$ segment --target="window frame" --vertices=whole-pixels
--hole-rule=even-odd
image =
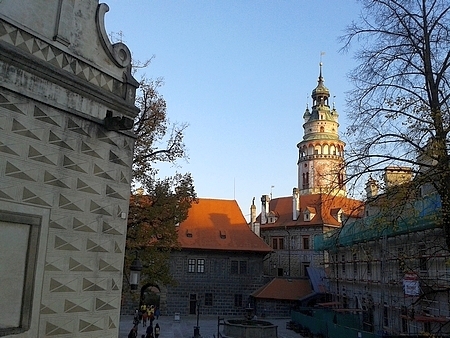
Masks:
[[[33,304],[35,289],[35,282],[37,270],[37,264],[40,240],[43,217],[40,215],[33,215],[8,211],[4,210],[0,210],[0,222],[3,223],[26,225],[28,226],[28,240],[26,244],[27,248],[27,252],[25,257],[24,276],[24,282],[22,288],[22,300],[20,308],[20,312],[19,325],[15,327],[0,328],[0,336],[10,335],[22,333],[29,330],[31,327]]]
[[[196,259],[194,258],[188,258],[188,273],[195,273],[196,271]]]

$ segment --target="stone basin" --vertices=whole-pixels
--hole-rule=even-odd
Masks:
[[[223,337],[226,338],[277,338],[277,326],[267,321],[258,320],[236,319],[224,320]]]

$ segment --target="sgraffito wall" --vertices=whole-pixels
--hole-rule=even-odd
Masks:
[[[134,136],[130,130],[130,123],[137,113],[134,100],[137,83],[131,75],[131,56],[127,47],[120,43],[112,45],[105,34],[104,17],[109,7],[96,1],[76,0],[1,0],[0,5],[0,306],[2,314],[0,321],[0,336],[29,337],[118,337],[126,228],[130,187]]]

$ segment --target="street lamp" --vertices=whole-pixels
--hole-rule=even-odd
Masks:
[[[139,258],[138,257],[138,251],[135,252],[136,256],[132,263],[130,267],[130,289],[133,291],[137,290],[138,288],[139,283],[140,279],[140,274],[142,270],[142,264]]]

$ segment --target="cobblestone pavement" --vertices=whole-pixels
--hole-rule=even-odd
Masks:
[[[174,317],[162,316],[157,320],[155,320],[154,324],[159,323],[161,330],[160,338],[192,338],[194,334],[194,328],[196,325],[196,316],[192,315],[190,316],[181,316],[180,321],[174,321]],[[202,338],[217,338],[218,325],[218,318],[213,316],[200,316],[199,321],[199,330]],[[302,338],[301,335],[291,330],[286,329],[286,324],[291,318],[263,318],[271,323],[278,326],[277,332],[278,334],[278,338]],[[127,338],[129,332],[133,325],[133,316],[122,316],[120,322],[120,331],[119,338]],[[143,327],[141,322],[138,329],[138,338],[141,338],[144,333],[145,335],[146,327]],[[220,326],[220,332],[222,332],[222,328]]]

